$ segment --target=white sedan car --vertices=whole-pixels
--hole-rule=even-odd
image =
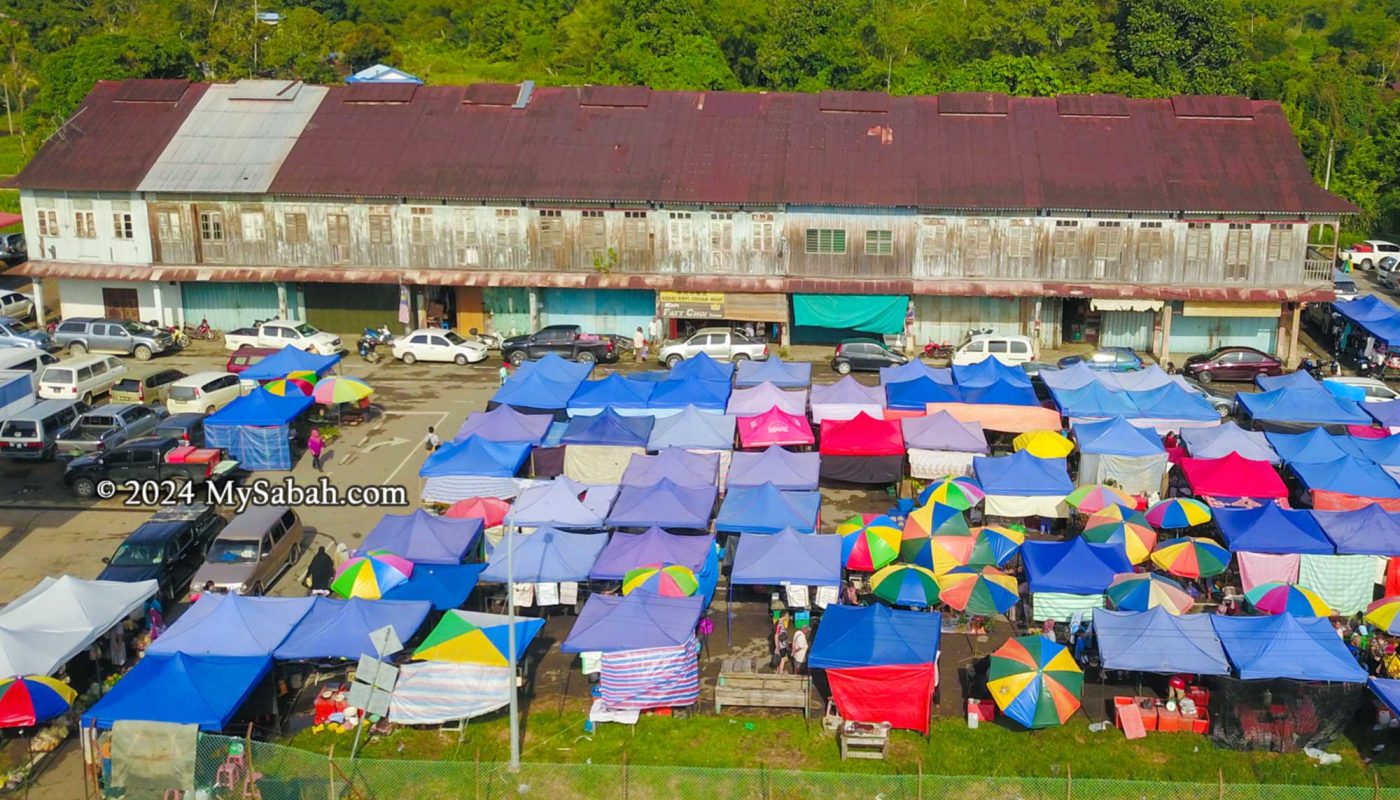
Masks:
[[[480,362],[487,358],[487,347],[482,343],[465,339],[453,331],[436,328],[425,328],[412,331],[404,336],[396,338],[393,343],[393,355],[407,364],[424,361],[454,362],[460,365]]]

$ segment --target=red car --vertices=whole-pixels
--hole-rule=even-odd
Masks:
[[[1197,379],[1201,384],[1208,384],[1215,380],[1248,382],[1259,376],[1277,376],[1283,374],[1283,364],[1278,358],[1250,347],[1235,346],[1218,348],[1208,353],[1190,357],[1185,362],[1182,371],[1186,376]]]
[[[228,373],[240,374],[267,356],[279,351],[275,348],[260,348],[248,346],[243,346],[231,354],[226,362],[225,368]]]

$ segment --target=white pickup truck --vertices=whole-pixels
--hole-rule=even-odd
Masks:
[[[329,355],[342,352],[342,340],[336,335],[324,332],[306,323],[279,319],[265,322],[258,326],[236,329],[225,334],[225,348],[232,351],[244,346],[268,348],[280,348],[288,346],[320,355]]]

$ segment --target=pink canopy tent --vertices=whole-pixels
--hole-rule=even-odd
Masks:
[[[758,415],[738,418],[736,423],[741,448],[745,449],[766,447],[774,445],[787,446],[812,445],[816,440],[810,424],[806,417],[789,413],[775,406]]]

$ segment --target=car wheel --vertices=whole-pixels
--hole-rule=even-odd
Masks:
[[[591,352],[585,351],[578,354],[577,359],[578,363],[591,365],[596,363],[596,356]]]
[[[403,363],[410,366],[414,364],[417,360],[413,353],[409,352],[405,352],[402,358]]]
[[[744,353],[736,353],[731,357],[731,361],[737,364],[743,362],[750,360],[750,356]]]
[[[74,342],[69,345],[68,349],[70,354],[76,356],[80,356],[88,352],[87,348],[82,342]]]
[[[665,364],[668,369],[675,369],[683,360],[681,356],[676,354],[667,357]]]
[[[92,479],[86,478],[77,478],[72,485],[73,492],[76,496],[82,498],[91,498],[95,496],[96,490],[96,484]]]
[[[151,360],[153,354],[151,349],[147,346],[143,345],[139,345],[134,349],[133,354],[136,359],[143,362]]]
[[[1363,269],[1368,271],[1374,268],[1371,259],[1367,259],[1362,261],[1360,265]]]
[[[1214,378],[1213,374],[1208,370],[1199,373],[1196,377],[1198,381],[1204,385],[1208,385],[1212,383]]]
[[[518,351],[512,351],[507,355],[507,359],[512,366],[518,368],[526,361],[526,354],[522,351],[516,350]]]
[[[462,366],[466,366],[469,362],[468,358],[462,354],[458,354],[454,360],[457,365]]]
[[[841,375],[845,376],[850,374],[852,370],[852,367],[850,363],[846,361],[839,361],[836,365],[836,372]]]

